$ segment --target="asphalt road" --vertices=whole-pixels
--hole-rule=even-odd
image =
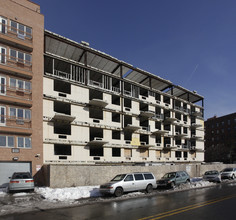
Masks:
[[[219,184],[218,186],[209,188],[195,189],[179,192],[174,192],[158,195],[148,196],[141,198],[135,198],[124,200],[108,201],[87,205],[70,208],[57,209],[53,210],[44,210],[36,212],[0,217],[0,219],[11,220],[60,220],[65,219],[88,220],[96,219],[97,220],[107,220],[105,219],[114,220],[118,219],[127,220],[131,220],[136,219],[140,220],[159,219],[170,219],[181,220],[186,219],[197,220],[212,219],[216,220],[221,219],[235,219],[236,213],[235,207],[236,201],[236,183],[229,184]]]

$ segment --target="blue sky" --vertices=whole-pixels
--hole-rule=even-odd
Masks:
[[[66,0],[32,0],[41,6],[41,11],[45,16],[45,29],[46,29],[69,38],[78,42],[83,41],[89,42],[91,47],[104,52],[119,59],[171,81],[175,84],[180,85],[190,90],[196,90],[199,94],[204,96],[205,118],[206,119],[215,115],[220,116],[236,112],[236,0]]]

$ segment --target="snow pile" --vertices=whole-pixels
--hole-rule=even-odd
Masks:
[[[193,182],[190,184],[190,188],[196,188],[205,187],[209,186],[216,185],[216,183],[205,181],[195,181],[197,182]]]
[[[46,200],[53,201],[68,201],[77,200],[81,198],[96,197],[102,196],[101,195],[99,192],[99,186],[82,186],[80,187],[60,188],[55,188],[55,189],[47,187],[43,188],[35,188],[35,192],[42,195]]]

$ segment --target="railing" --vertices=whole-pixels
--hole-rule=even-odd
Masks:
[[[124,90],[124,95],[131,96],[132,96],[131,91]]]
[[[2,64],[13,67],[19,68],[24,70],[29,71],[31,72],[32,70],[32,63],[28,61],[18,58],[10,56],[6,54],[0,53],[0,64]]]
[[[190,113],[190,110],[182,107],[180,106],[174,106],[174,109],[177,110],[182,111],[180,112]]]
[[[14,117],[10,116],[2,115],[0,115],[1,121],[0,125],[2,126],[13,127],[27,128],[31,128],[32,127],[31,122],[31,120],[30,119]]]
[[[112,91],[118,93],[120,93],[120,88],[116,87],[112,87]]]
[[[103,88],[103,83],[97,82],[98,81],[89,80],[89,85],[92,86],[100,88]]]
[[[31,90],[22,89],[20,88],[7,86],[4,84],[0,84],[1,92],[1,94],[12,97],[16,97],[19,98],[19,97],[26,100],[32,100],[32,94]]]
[[[32,36],[32,34],[26,32],[10,26],[2,23],[0,23],[1,28],[0,31],[1,34],[4,34],[14,38],[23,40],[27,42],[30,42],[31,43],[33,39]]]

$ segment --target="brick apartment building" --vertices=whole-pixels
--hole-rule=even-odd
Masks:
[[[207,121],[205,121],[205,161],[208,162],[218,162],[231,163],[236,162],[236,113],[231,114],[220,117],[215,116],[211,118],[207,119]]]
[[[43,86],[43,62],[44,28],[44,17],[40,12],[40,6],[32,2],[24,0],[0,0],[0,92],[0,169],[0,185],[8,180],[9,175],[18,170],[31,171],[34,175],[43,163],[43,136],[42,127],[43,121],[42,112],[43,98],[42,100]]]
[[[20,166],[35,174],[42,164],[66,164],[129,163],[143,163],[202,162],[204,158],[204,98],[195,92],[186,89],[160,77],[99,51],[92,48],[85,42],[78,43],[49,31],[44,31],[44,18],[40,11],[40,6],[28,0],[0,0],[0,46],[1,50],[0,57],[1,96],[0,105],[1,109],[0,138],[0,167],[6,169],[5,176]],[[0,174],[4,173],[2,168]]]

